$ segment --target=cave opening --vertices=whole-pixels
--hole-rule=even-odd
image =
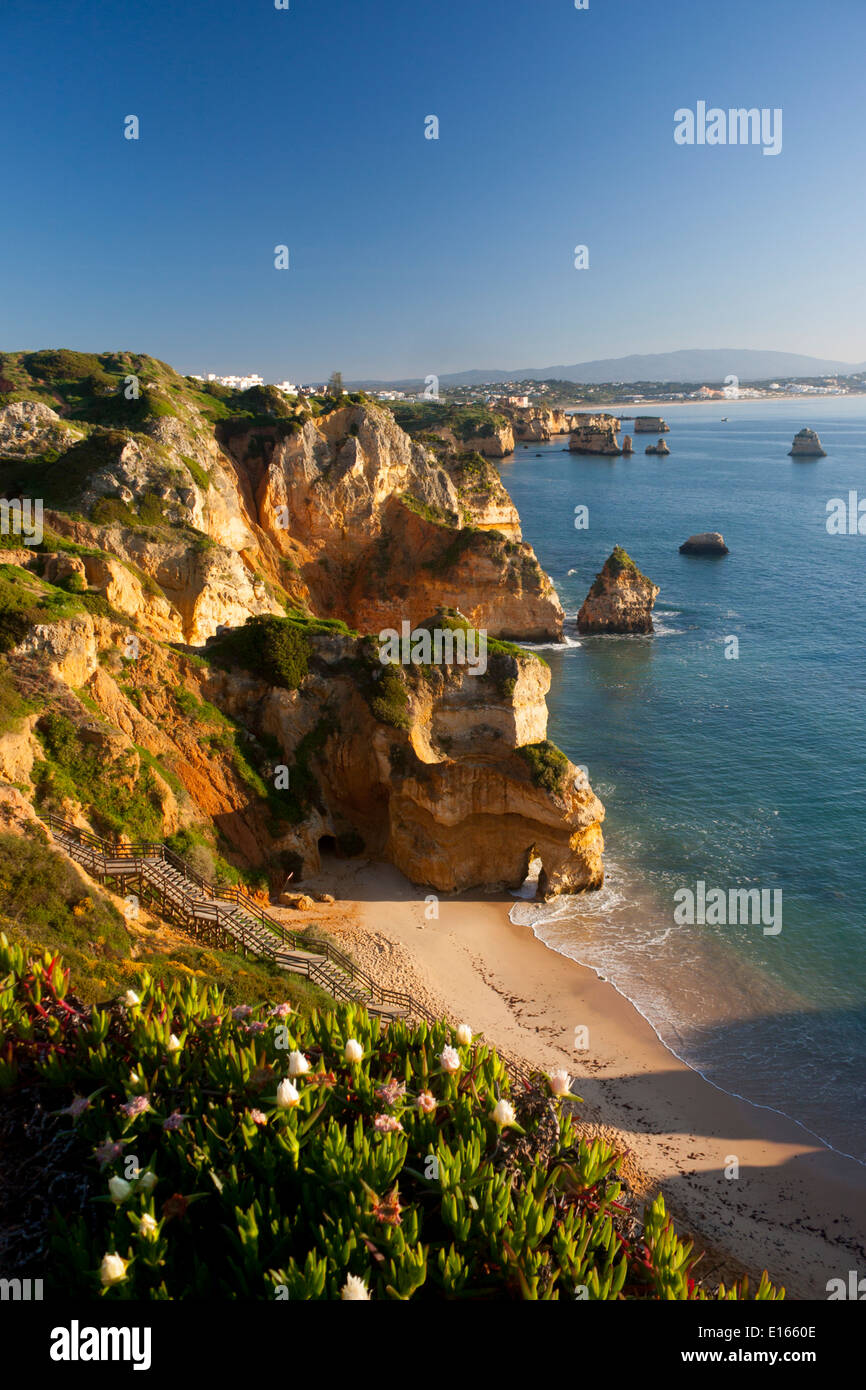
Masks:
[[[337,855],[337,841],[334,835],[322,835],[318,841],[318,849],[320,857],[327,855]]]
[[[515,895],[528,900],[535,900],[539,882],[539,878],[543,871],[542,859],[537,854],[534,846],[527,850],[525,860],[525,876],[520,888]]]

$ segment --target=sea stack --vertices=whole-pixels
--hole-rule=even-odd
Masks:
[[[660,438],[655,446],[646,446],[645,454],[663,455],[667,455],[671,452],[665,441]]]
[[[813,429],[803,428],[796,435],[793,441],[789,456],[796,457],[826,457],[826,453],[823,449],[818,435]]]
[[[605,414],[572,416],[572,429],[569,440],[569,451],[588,454],[619,455],[623,452],[617,441],[617,434],[621,422],[615,417]]]
[[[624,455],[627,455],[633,453],[634,449],[632,436],[629,434],[624,435],[622,450]]]
[[[660,588],[642,574],[631,558],[620,546],[616,546],[595,580],[578,614],[577,623],[578,631],[584,634],[644,634],[653,632],[652,609]]]
[[[636,416],[634,419],[634,427],[635,433],[646,432],[657,434],[669,432],[670,427],[662,417],[654,416]]]
[[[726,545],[721,533],[712,532],[708,533],[700,533],[693,535],[679,547],[679,552],[684,554],[703,555],[724,555],[729,553],[729,549]]]

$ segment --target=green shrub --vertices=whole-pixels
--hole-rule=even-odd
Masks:
[[[296,689],[307,675],[310,653],[310,648],[301,623],[293,619],[285,619],[272,615],[256,615],[248,619],[244,626],[225,634],[211,645],[211,656],[221,664],[242,666],[274,684],[289,689]]]
[[[382,674],[373,688],[375,692],[369,701],[372,712],[377,720],[398,729],[409,729],[411,722],[408,712],[409,699],[402,674],[395,665],[382,666]]]
[[[17,688],[13,673],[4,657],[0,654],[0,734],[10,731],[27,715],[39,707],[35,699],[24,697]],[[0,644],[3,636],[2,617],[0,614]]]
[[[45,760],[34,763],[33,774],[39,805],[58,811],[66,800],[80,803],[97,832],[110,834],[128,833],[134,839],[158,839],[162,828],[162,813],[157,784],[149,767],[142,765],[134,776],[134,754],[131,750],[121,758],[110,763],[98,746],[84,743],[76,726],[68,716],[49,710],[37,721],[36,732],[45,750]]]
[[[64,349],[38,351],[25,354],[22,359],[22,364],[31,376],[39,380],[51,382],[83,381],[87,378],[95,375],[99,377],[103,375],[102,363],[97,355]]]
[[[634,1235],[630,1213],[621,1205],[616,1153],[607,1143],[580,1138],[566,1103],[551,1101],[548,1080],[539,1076],[534,1090],[514,1096],[504,1064],[482,1040],[459,1045],[448,1023],[381,1025],[357,1005],[280,1017],[262,1010],[229,1012],[224,996],[210,985],[140,982],[138,1004],[84,1012],[67,1002],[70,979],[57,958],[31,959],[0,936],[0,1026],[8,1042],[1,1062],[6,1083],[21,1082],[63,1130],[72,1127],[82,1175],[76,1198],[50,1217],[52,1244],[45,1272],[48,1295],[56,1298],[330,1300],[351,1296],[381,1300],[706,1299],[692,1279],[692,1244],[678,1239],[659,1196],[648,1210],[643,1235]],[[306,1057],[309,1070],[288,1082],[291,1053]],[[762,1301],[781,1297],[764,1276],[755,1296]],[[345,1060],[349,1038],[363,1050],[359,1062]],[[748,1296],[743,1285],[714,1295],[724,1299]],[[445,1071],[444,1048],[453,1048],[457,1070]],[[122,1261],[111,1284],[106,1255]]]
[[[561,794],[565,788],[569,762],[565,754],[554,744],[548,740],[537,743],[522,746],[516,750],[529,766],[534,784],[554,794]]]

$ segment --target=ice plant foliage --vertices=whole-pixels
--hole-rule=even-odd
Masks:
[[[692,1246],[678,1237],[659,1197],[648,1210],[642,1232],[621,1199],[616,1153],[605,1142],[580,1138],[570,1107],[552,1101],[560,1083],[544,1077],[515,1089],[500,1058],[480,1038],[454,1049],[450,1024],[381,1023],[355,1003],[302,1017],[268,1013],[264,1032],[248,1032],[249,1009],[230,1010],[217,989],[194,980],[163,987],[142,972],[137,1003],[79,1009],[66,1002],[67,974],[56,957],[31,958],[0,935],[0,1089],[27,1088],[58,1128],[73,1129],[82,1167],[82,1210],[53,1213],[47,1294],[56,1298],[329,1300],[556,1299],[738,1299],[750,1296],[744,1286],[705,1289],[694,1281]],[[781,1297],[764,1276],[755,1298]],[[184,1045],[169,1056],[165,1044],[172,1032]],[[130,1071],[142,1090],[131,1100]]]

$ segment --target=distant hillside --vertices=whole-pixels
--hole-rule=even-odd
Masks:
[[[441,386],[469,386],[491,382],[556,379],[588,384],[611,382],[721,382],[728,374],[734,374],[744,381],[755,381],[775,377],[789,378],[851,373],[865,369],[866,365],[779,351],[729,348],[725,349],[683,349],[667,353],[633,354],[618,358],[598,359],[577,364],[513,369],[476,369],[440,376]],[[397,382],[364,382],[360,385],[417,389],[424,385],[419,379]]]

